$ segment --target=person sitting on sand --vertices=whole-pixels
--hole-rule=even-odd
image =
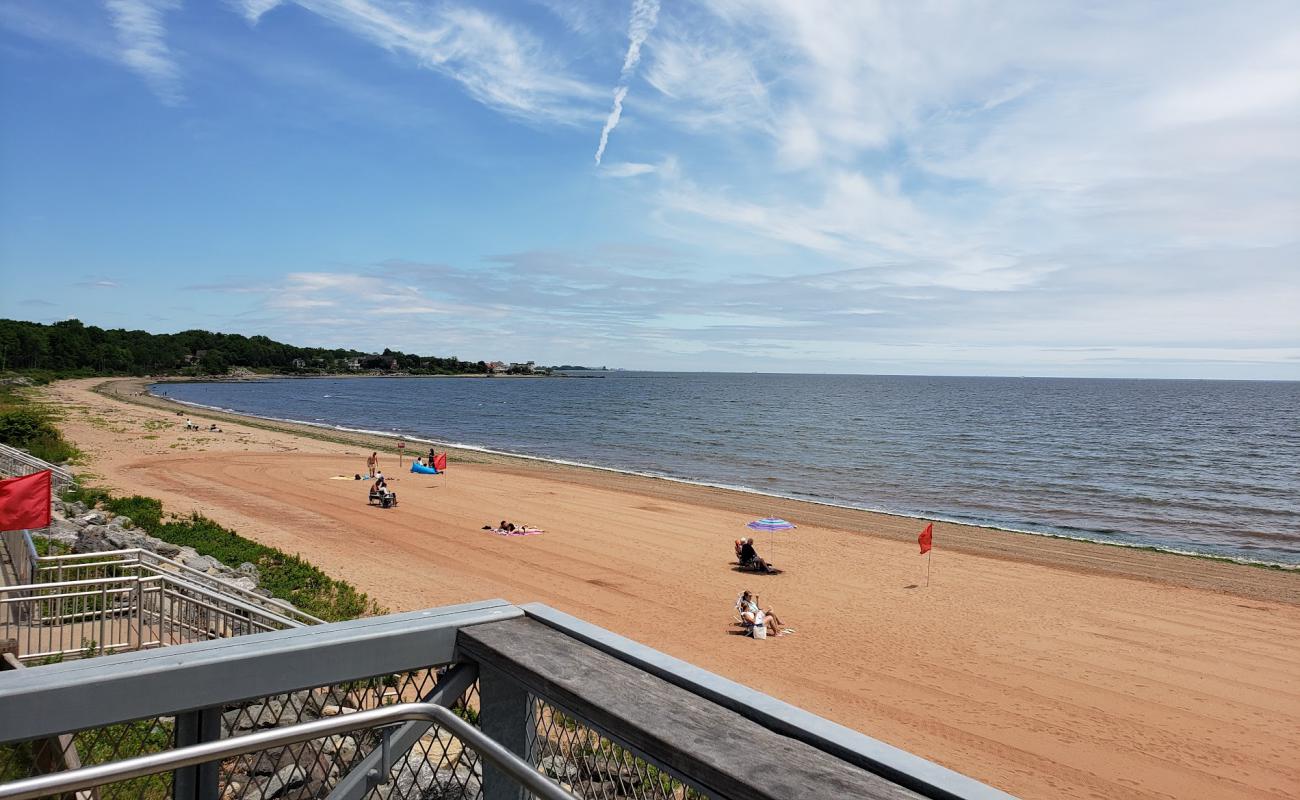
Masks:
[[[765,573],[773,571],[771,565],[759,557],[754,547],[752,538],[742,539],[737,554],[739,565],[743,568],[749,568],[756,569]]]
[[[746,590],[738,602],[742,618],[748,626],[764,625],[768,628],[771,635],[776,636],[784,627],[783,621],[777,616],[772,608],[762,609],[760,603],[759,596]]]

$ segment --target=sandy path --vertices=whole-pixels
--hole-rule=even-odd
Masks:
[[[437,478],[390,472],[402,506],[389,511],[365,506],[363,489],[348,478],[363,466],[365,449],[228,421],[223,434],[185,433],[174,410],[127,405],[93,393],[85,381],[57,385],[47,393],[68,411],[64,430],[89,454],[88,470],[113,487],[161,497],[170,511],[199,510],[251,537],[305,556],[399,610],[488,597],[544,602],[1025,797],[1296,797],[1300,782],[1300,575],[1187,558],[938,525],[933,585],[924,588],[924,561],[916,554],[914,520],[779,502],[714,490],[502,459],[453,459],[450,475]],[[799,532],[778,542],[777,557],[789,572],[772,578],[738,574],[727,563],[732,541],[755,512],[777,512],[800,523]],[[728,635],[731,600],[746,587],[758,590],[798,634],[762,643]],[[502,517],[546,528],[542,536],[502,539],[478,529]]]

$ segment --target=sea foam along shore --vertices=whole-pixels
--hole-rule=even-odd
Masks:
[[[1066,534],[1029,528],[1011,527],[978,520],[962,519],[942,515],[924,514],[893,508],[847,503],[762,490],[743,485],[721,483],[663,473],[633,470],[560,458],[551,458],[491,448],[486,446],[435,439],[400,431],[359,428],[323,422],[261,415],[159,395],[152,390],[160,383],[149,385],[149,396],[162,401],[237,417],[375,437],[395,443],[399,441],[415,442],[470,453],[598,471],[700,487],[850,511],[858,511],[898,518],[938,522],[1001,532],[1161,553],[1260,568],[1300,572],[1300,565],[1149,544],[1120,542],[1104,538],[1103,534]],[[350,376],[359,379],[365,376]]]

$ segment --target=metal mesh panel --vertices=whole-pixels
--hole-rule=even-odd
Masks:
[[[533,697],[533,715],[536,722],[529,744],[538,768],[584,800],[694,800],[708,796],[682,782],[669,773],[638,757],[625,747],[584,723],[575,716],[540,698]]]
[[[382,743],[381,730],[362,730],[238,756],[219,763],[218,791],[222,800],[297,800],[325,796]],[[270,696],[224,706],[220,720],[221,738],[237,737],[262,730],[428,698],[445,668],[430,667]],[[171,749],[175,743],[176,720],[169,716],[85,730],[50,739],[0,745],[0,783],[64,769],[110,762]],[[481,768],[476,754],[438,726],[431,726],[406,753],[395,753],[388,781],[373,788],[364,797],[381,800],[475,800],[481,796]],[[69,800],[162,800],[171,796],[172,773],[165,773],[102,786]],[[458,715],[477,726],[478,688],[475,682],[452,707]]]
[[[174,717],[158,717],[80,731],[55,737],[11,744],[0,744],[0,783],[71,768],[109,763],[134,756],[161,752],[173,746]],[[171,796],[172,778],[170,772],[128,780],[101,787],[98,791],[99,800],[163,800]],[[78,793],[78,800],[91,797],[89,793]]]

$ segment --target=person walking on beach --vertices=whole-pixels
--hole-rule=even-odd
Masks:
[[[435,450],[431,447],[429,451],[427,463],[428,467],[433,467],[435,463]]]
[[[378,470],[378,461],[377,452],[372,452],[371,456],[367,459],[367,473],[370,477],[374,477]]]

